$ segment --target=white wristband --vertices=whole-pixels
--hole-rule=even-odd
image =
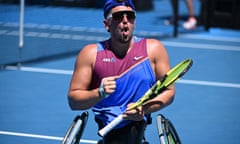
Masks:
[[[99,96],[102,98],[108,97],[110,95],[106,93],[104,89],[103,80],[104,79],[102,79],[99,89]]]

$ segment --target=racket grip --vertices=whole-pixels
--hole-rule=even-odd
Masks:
[[[124,120],[123,117],[123,115],[121,114],[116,118],[103,128],[102,129],[98,131],[98,135],[103,137],[104,136],[115,127],[121,122]]]

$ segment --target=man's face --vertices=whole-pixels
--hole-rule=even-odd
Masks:
[[[123,6],[117,6],[111,10],[106,19],[108,27],[109,27],[109,32],[111,33],[111,37],[121,42],[128,42],[131,40],[135,26],[135,20],[136,16],[135,12],[131,7]]]

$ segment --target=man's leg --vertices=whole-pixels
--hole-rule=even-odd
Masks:
[[[189,15],[188,20],[184,22],[183,27],[188,30],[193,29],[197,26],[197,19],[195,17],[194,13],[194,9],[192,0],[185,0],[187,7]]]

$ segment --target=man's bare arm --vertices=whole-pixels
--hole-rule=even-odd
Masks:
[[[94,45],[89,45],[83,48],[79,54],[78,55],[75,64],[75,66],[72,78],[69,89],[68,95],[68,99],[70,107],[75,110],[81,110],[90,108],[100,100],[98,89],[89,90],[89,88],[92,78],[92,71],[95,59],[96,51],[97,51],[96,46],[96,45],[92,44]]]

